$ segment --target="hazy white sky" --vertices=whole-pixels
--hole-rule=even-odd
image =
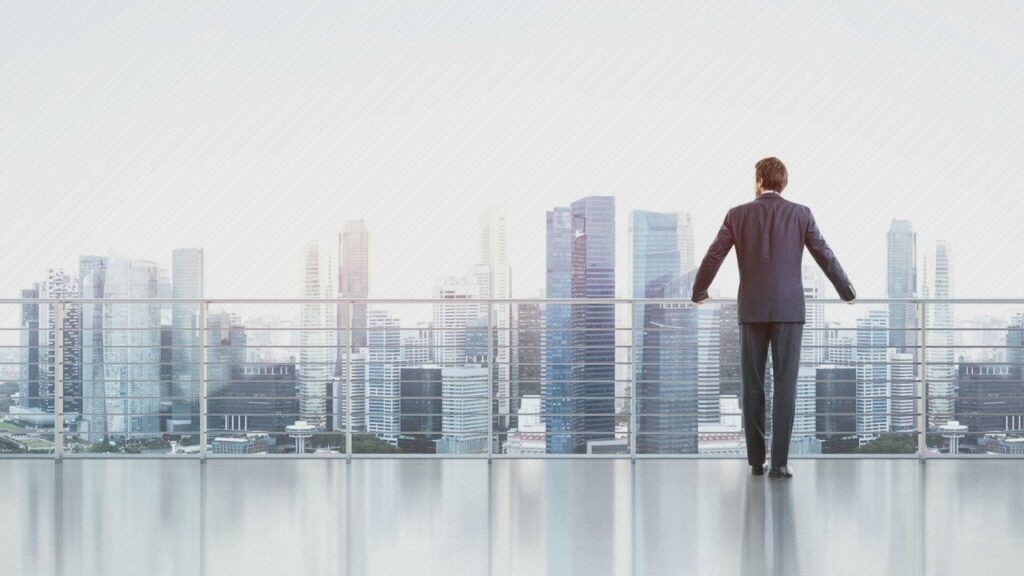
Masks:
[[[52,266],[74,267],[78,254],[114,252],[169,264],[172,247],[205,247],[208,297],[299,297],[303,241],[332,241],[346,218],[365,218],[371,234],[371,296],[427,297],[436,275],[461,272],[477,258],[477,214],[490,205],[509,208],[514,296],[536,296],[544,283],[544,211],[590,193],[617,196],[620,294],[629,295],[626,252],[629,209],[693,212],[699,260],[729,207],[752,197],[752,163],[766,155],[778,155],[791,169],[787,197],[810,206],[862,297],[884,296],[885,232],[893,216],[913,220],[923,249],[942,237],[951,243],[957,297],[1021,297],[1024,275],[1019,255],[1024,242],[1024,4],[1008,2],[912,3],[348,2],[0,3],[0,231],[0,296],[12,297]],[[730,255],[718,284],[725,295],[735,291],[735,262]]]

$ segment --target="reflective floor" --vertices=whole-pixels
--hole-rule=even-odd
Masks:
[[[800,460],[793,463],[797,476],[789,482],[751,477],[743,461],[717,460],[573,460],[389,460],[250,460],[173,461],[153,460],[0,460],[0,573],[4,575],[420,575],[664,575],[857,574],[1015,574],[1024,555],[1024,461],[974,460]]]

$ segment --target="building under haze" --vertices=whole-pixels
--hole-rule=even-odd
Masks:
[[[952,419],[955,409],[956,356],[955,351],[954,314],[953,305],[949,303],[927,304],[926,317],[928,326],[927,339],[927,369],[925,374],[928,384],[928,423],[930,427],[936,427]],[[952,286],[950,252],[948,244],[940,239],[936,244],[932,270],[933,286],[927,286],[927,272],[925,290],[931,290],[923,295],[927,298],[940,299],[952,299]]]
[[[676,279],[680,274],[680,258],[678,234],[678,215],[674,213],[662,213],[643,210],[634,210],[631,214],[629,234],[630,249],[632,264],[632,298],[644,298],[648,296],[648,289],[651,288],[658,292],[664,287],[665,279]],[[640,376],[643,366],[645,319],[646,307],[638,303],[632,307],[632,344],[634,381]]]
[[[199,411],[200,342],[202,331],[200,323],[201,304],[178,302],[172,304],[171,339],[171,418],[168,424],[168,431],[198,431]],[[172,254],[172,297],[176,299],[202,299],[204,294],[204,254],[201,248],[175,249]]]
[[[102,374],[99,382],[93,381],[93,393],[104,399],[96,404],[97,412],[88,414],[85,419],[91,437],[98,435],[128,440],[139,440],[155,437],[159,432],[159,416],[161,396],[160,352],[161,321],[159,304],[147,302],[132,303],[104,303],[98,306],[102,314]],[[152,299],[158,297],[159,283],[159,267],[153,262],[113,256],[106,261],[103,283],[103,299]],[[95,333],[88,328],[85,335],[90,336]],[[91,356],[93,342],[89,342],[91,348],[86,352]],[[93,269],[89,274],[95,274],[98,269]]]
[[[894,299],[917,298],[917,266],[916,233],[909,221],[893,219],[887,234],[887,282],[886,297]],[[890,342],[895,352],[910,353],[916,360],[918,352],[917,327],[918,321],[916,303],[889,303]]]
[[[480,219],[480,267],[487,278],[485,287],[481,282],[480,297],[494,299],[511,299],[511,276],[508,251],[508,230],[507,217],[503,209],[493,208],[482,212]],[[507,303],[497,302],[487,306],[491,317],[491,328],[494,332],[495,341],[492,354],[493,386],[497,419],[495,425],[502,430],[507,430],[511,423],[514,413],[513,403],[514,397],[511,390],[511,334],[512,306]]]
[[[329,388],[333,383],[336,367],[336,307],[324,302],[303,302],[301,306],[301,320],[299,363],[299,410],[301,419],[313,425],[322,427],[327,425],[327,401]],[[321,255],[318,242],[308,242],[305,248],[303,297],[309,299],[335,298],[329,263]]]
[[[348,220],[344,225],[339,237],[339,248],[338,290],[340,298],[366,299],[369,294],[369,234],[363,220]],[[353,352],[366,347],[367,302],[353,302],[350,307],[347,303],[338,307],[338,349],[350,348]]]

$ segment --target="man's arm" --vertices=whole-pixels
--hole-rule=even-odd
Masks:
[[[826,275],[835,288],[841,299],[845,301],[851,301],[855,299],[856,293],[846,274],[840,265],[836,257],[817,228],[815,220],[809,208],[807,209],[809,221],[805,235],[805,244],[816,262]]]
[[[708,298],[707,291],[722,263],[734,243],[734,238],[729,217],[731,209],[726,215],[715,239],[709,248],[701,264],[693,284],[692,302],[700,302]]]

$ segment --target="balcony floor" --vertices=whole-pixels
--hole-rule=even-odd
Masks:
[[[789,482],[750,477],[745,461],[728,460],[592,460],[406,460],[235,460],[187,461],[109,460],[0,460],[0,543],[0,574],[9,575],[317,575],[492,575],[858,574],[995,574],[1016,572],[1024,549],[1024,501],[1019,496],[1024,460],[797,460],[792,463],[797,476]]]

